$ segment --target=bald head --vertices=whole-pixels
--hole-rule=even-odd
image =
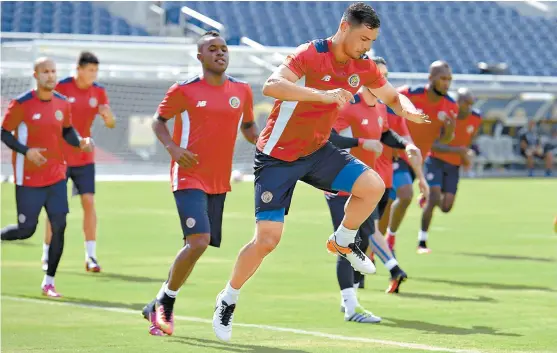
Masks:
[[[475,98],[472,92],[467,88],[458,88],[457,95],[457,101],[459,108],[459,112],[458,117],[462,119],[466,118],[471,113],[472,107],[475,102]]]
[[[36,72],[40,69],[45,66],[55,66],[55,64],[53,60],[47,57],[41,57],[37,59],[36,59],[34,63],[34,71]]]
[[[473,102],[475,98],[471,91],[467,88],[461,87],[463,88],[459,88],[457,92],[457,100],[460,101],[462,100],[471,101]]]
[[[451,69],[448,63],[444,61],[438,60],[432,63],[429,68],[429,74],[432,75],[438,75],[442,73],[450,73]]]
[[[439,60],[432,63],[429,68],[429,82],[430,86],[437,95],[442,96],[447,95],[449,90],[452,79],[452,72],[450,67],[448,63],[444,61]]]
[[[56,66],[53,60],[47,57],[42,57],[37,59],[34,63],[34,77],[37,82],[37,88],[40,90],[51,91],[55,89],[57,77],[56,74]]]

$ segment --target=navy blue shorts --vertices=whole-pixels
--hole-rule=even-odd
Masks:
[[[394,200],[396,197],[397,190],[401,187],[407,185],[412,185],[415,179],[415,174],[412,168],[404,159],[399,159],[393,163],[393,184],[390,193],[390,198]]]
[[[388,203],[390,196],[391,188],[386,188],[384,193],[376,208],[378,212],[378,219],[380,219],[383,215]]]
[[[184,238],[193,234],[210,234],[210,246],[216,247],[220,247],[222,236],[222,225],[223,215],[226,193],[220,194],[208,194],[201,190],[197,189],[183,189],[174,192],[174,196],[181,223]]]
[[[344,207],[350,196],[340,196],[332,194],[326,194],[326,198],[329,208],[332,220],[334,230],[338,229],[344,217]],[[377,207],[373,212],[364,222],[360,227],[357,234],[356,241],[357,245],[364,251],[366,250],[369,244],[369,237],[375,233],[375,225],[374,221],[378,219],[378,212]]]
[[[68,167],[66,175],[68,180],[71,179],[73,183],[72,193],[73,195],[94,194],[95,192],[95,164],[89,164],[84,166],[72,167]]]
[[[300,180],[319,189],[331,192],[344,191],[350,193],[357,178],[370,168],[345,151],[338,149],[328,141],[324,146],[310,155],[291,162],[287,162],[274,158],[256,150],[254,167],[255,173],[255,210],[256,220],[269,220],[283,222],[284,216],[288,213],[296,183]]]
[[[16,185],[16,198],[18,218],[18,225],[25,227],[37,226],[40,213],[44,206],[49,217],[56,215],[65,214],[69,212],[66,181],[63,180],[52,185],[44,187],[29,187]]]
[[[456,194],[459,178],[459,166],[456,166],[436,158],[428,157],[426,160],[424,169],[427,181],[430,187],[441,187],[442,193],[447,193]]]

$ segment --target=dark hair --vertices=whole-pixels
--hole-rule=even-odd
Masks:
[[[387,62],[386,61],[383,57],[377,56],[375,56],[371,59],[376,63],[374,64],[379,65],[381,64],[387,66]]]
[[[97,57],[91,52],[85,51],[86,52],[81,52],[78,61],[78,66],[82,67],[87,65],[88,64],[93,64],[98,65],[99,61]]]
[[[370,29],[375,29],[380,27],[380,20],[375,10],[369,5],[365,3],[361,2],[357,2],[350,5],[345,11],[343,15],[342,19],[352,25],[364,25]]]
[[[198,39],[197,43],[198,49],[199,51],[207,38],[212,37],[210,38],[220,37],[220,33],[218,31],[214,30],[211,30],[206,32]]]

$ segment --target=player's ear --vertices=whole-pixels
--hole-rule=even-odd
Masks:
[[[197,53],[197,57],[198,61],[202,62],[202,60],[201,53]]]
[[[340,28],[341,32],[345,32],[349,29],[350,25],[347,21],[342,20],[340,24]]]

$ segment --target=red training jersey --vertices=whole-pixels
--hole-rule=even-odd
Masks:
[[[465,119],[456,119],[455,134],[454,139],[447,146],[460,147],[469,147],[473,139],[481,124],[481,116],[480,112],[476,110],[473,110]],[[435,152],[431,151],[431,156],[456,166],[462,165],[462,159],[458,154],[452,153],[447,153]]]
[[[73,77],[68,77],[58,82],[55,90],[66,96],[71,105],[72,113],[72,124],[81,137],[91,137],[91,128],[95,118],[99,111],[99,106],[109,104],[105,88],[94,82],[91,87],[84,89],[78,87]],[[64,142],[64,150],[65,156],[68,166],[82,166],[94,163],[95,159],[94,152],[89,153],[68,144]]]
[[[384,181],[386,188],[391,188],[393,181],[393,158],[398,157],[400,155],[405,155],[405,152],[395,153],[394,149],[385,145],[383,147],[383,152],[379,158],[377,158],[375,165],[375,169]],[[410,135],[406,123],[406,119],[399,117],[391,112],[387,114],[387,122],[389,129],[404,137],[409,137]]]
[[[20,143],[31,148],[45,148],[41,153],[47,160],[43,165],[37,166],[23,155],[14,151],[12,160],[16,185],[30,187],[42,187],[52,185],[66,178],[66,164],[63,152],[63,145],[66,143],[63,138],[63,127],[71,127],[71,106],[65,97],[54,91],[50,101],[42,101],[38,98],[35,89],[21,95],[10,102],[1,127],[10,132],[15,131],[15,136]]]
[[[179,146],[197,155],[198,165],[191,168],[185,169],[172,160],[170,173],[173,191],[184,189],[199,189],[209,194],[220,194],[230,191],[230,179],[235,142],[240,121],[245,122],[253,122],[253,96],[250,86],[246,83],[230,77],[220,86],[209,85],[202,77],[198,76],[187,81],[172,85],[157,110],[159,116],[168,119],[175,118],[173,140]]]
[[[317,102],[280,101],[276,100],[265,127],[260,134],[257,144],[257,148],[264,153],[278,159],[286,161],[293,161],[310,154],[322,147],[328,140],[331,129],[338,115],[338,109],[336,104],[324,104]],[[358,60],[351,59],[345,63],[337,63],[331,50],[331,39],[321,39],[299,46],[293,54],[288,56],[283,64],[299,77],[297,84],[303,86],[323,91],[342,88],[355,94],[362,85],[372,89],[382,87],[386,82],[374,62],[365,56]]]

